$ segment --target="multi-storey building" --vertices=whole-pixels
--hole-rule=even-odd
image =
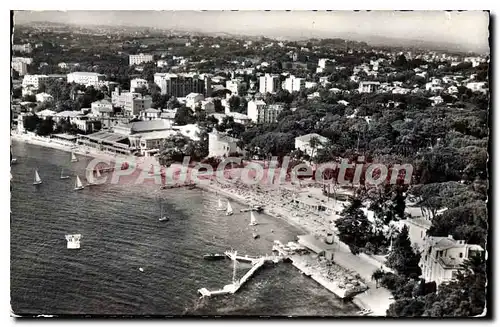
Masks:
[[[28,44],[16,45],[17,44],[12,45],[12,50],[14,51],[18,51],[26,53],[31,53],[33,49],[31,45],[32,44],[26,43]]]
[[[272,123],[277,121],[277,117],[284,107],[280,104],[266,105],[265,101],[259,100],[249,101],[247,108],[247,115],[253,122],[258,123]]]
[[[141,52],[141,54],[133,55],[129,55],[129,64],[130,66],[134,65],[138,65],[143,63],[152,62],[153,60],[153,55],[142,54]]]
[[[278,75],[275,75],[265,74],[265,76],[261,76],[259,80],[259,92],[263,94],[268,93],[274,94],[275,93],[280,89],[280,79]]]
[[[476,255],[481,255],[484,250],[481,246],[477,245],[466,244],[464,240],[454,240],[450,234],[448,237],[441,237],[429,236],[426,241],[423,252],[421,255],[420,266],[422,271],[422,275],[426,282],[435,281],[437,285],[450,281],[455,279],[462,264],[465,260]]]
[[[243,78],[236,78],[225,82],[227,83],[226,84],[226,89],[227,89],[232,92],[230,93],[233,95],[240,95],[238,91],[240,87],[240,86],[244,86],[246,89],[246,84],[243,80]]]
[[[145,88],[149,88],[149,86],[147,80],[138,78],[137,78],[130,80],[130,91],[133,92],[135,92],[137,88],[138,89],[145,87]]]
[[[318,60],[318,66],[316,72],[316,73],[331,72],[333,71],[333,62],[336,61],[332,59],[322,58]]]
[[[28,65],[29,65],[33,62],[33,58],[25,57],[12,57],[12,61],[15,62],[23,62],[27,64]]]
[[[92,113],[97,116],[102,116],[107,117],[112,115],[113,111],[113,107],[111,102],[103,99],[103,100],[96,101],[92,102],[91,107]]]
[[[25,62],[19,61],[12,61],[12,69],[18,72],[20,76],[23,76],[27,74],[27,66],[28,66]]]
[[[101,84],[104,83],[106,76],[102,74],[91,72],[75,72],[67,74],[67,82],[70,83],[74,82],[74,83],[83,85],[88,86],[92,86],[97,87]]]
[[[209,157],[227,157],[230,153],[241,152],[237,145],[238,139],[236,139],[220,133],[214,128],[214,131],[208,134],[209,140]]]
[[[112,92],[112,104],[114,107],[118,107],[122,109],[123,113],[127,116],[138,116],[141,110],[150,108],[152,104],[152,100],[151,96],[143,96],[139,93],[124,91],[123,92],[118,89]]]
[[[363,81],[359,83],[358,93],[372,93],[376,92],[379,88],[380,86],[380,82],[367,81]]]
[[[22,86],[24,88],[31,86],[34,88],[38,89],[41,83],[46,81],[50,78],[46,75],[25,75],[23,79]]]
[[[154,81],[160,88],[162,94],[178,97],[184,97],[191,93],[198,93],[202,94],[206,97],[210,96],[212,91],[211,80],[208,76],[195,74],[181,74],[159,73],[154,74]]]
[[[284,88],[291,93],[295,91],[297,91],[297,92],[305,88],[305,79],[301,78],[298,78],[292,75],[286,79],[285,80],[285,84]]]

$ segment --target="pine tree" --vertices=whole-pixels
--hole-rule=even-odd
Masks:
[[[341,214],[341,218],[337,219],[335,223],[339,233],[339,239],[343,242],[348,245],[353,254],[358,254],[361,248],[363,248],[372,236],[371,224],[362,210],[362,203],[360,199],[356,198],[351,198],[350,204],[345,208]]]
[[[420,260],[420,254],[415,252],[411,246],[411,242],[408,235],[408,229],[405,225],[402,230],[397,237],[394,242],[393,247],[393,251],[388,255],[386,265],[396,270],[400,274],[407,276],[414,274],[419,277],[422,271],[418,265]]]

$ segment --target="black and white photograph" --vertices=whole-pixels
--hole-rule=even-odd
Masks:
[[[15,318],[119,317],[326,318],[476,318],[491,316],[488,299],[491,237],[491,172],[490,53],[491,13],[486,10],[344,11],[336,10],[10,10],[10,38],[10,313]]]

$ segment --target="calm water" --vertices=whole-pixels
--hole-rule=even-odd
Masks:
[[[261,269],[236,295],[200,300],[196,290],[203,287],[211,289],[219,288],[231,282],[233,267],[230,260],[209,262],[202,259],[203,253],[220,252],[233,248],[241,254],[258,255],[270,253],[273,240],[290,241],[301,231],[269,216],[257,215],[259,239],[253,240],[248,213],[239,213],[240,205],[232,202],[235,215],[228,217],[215,210],[217,199],[215,194],[198,190],[175,189],[159,191],[156,185],[104,185],[88,187],[79,192],[73,191],[76,173],[83,179],[86,163],[91,159],[81,157],[78,163],[70,163],[69,153],[22,143],[13,142],[12,150],[19,163],[12,165],[11,200],[11,305],[15,314],[74,314],[167,315],[196,314],[211,315],[353,315],[358,309],[352,304],[343,302],[288,264],[282,264]],[[80,250],[67,250],[64,235],[68,233],[79,233],[83,235]],[[162,198],[164,209],[170,218],[169,222],[159,223],[159,197]],[[39,169],[43,184],[37,187],[32,185],[35,167]],[[237,267],[237,275],[241,276],[249,269],[249,265],[241,263]],[[62,167],[71,178],[67,180],[59,179]]]

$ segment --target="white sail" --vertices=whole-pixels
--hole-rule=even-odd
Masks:
[[[227,214],[229,215],[233,213],[233,210],[229,201],[227,203],[227,207],[226,214]]]
[[[75,189],[79,189],[83,188],[83,185],[78,175],[77,176],[75,184]]]
[[[251,210],[250,215],[250,225],[253,226],[258,224],[258,223],[255,217],[253,212]]]
[[[222,209],[223,207],[223,205],[221,199],[218,199],[218,209]]]
[[[74,153],[73,151],[71,154],[71,162],[77,162],[78,160],[75,154]]]
[[[42,181],[38,173],[38,170],[35,170],[35,174],[34,181],[35,184],[40,184]]]

